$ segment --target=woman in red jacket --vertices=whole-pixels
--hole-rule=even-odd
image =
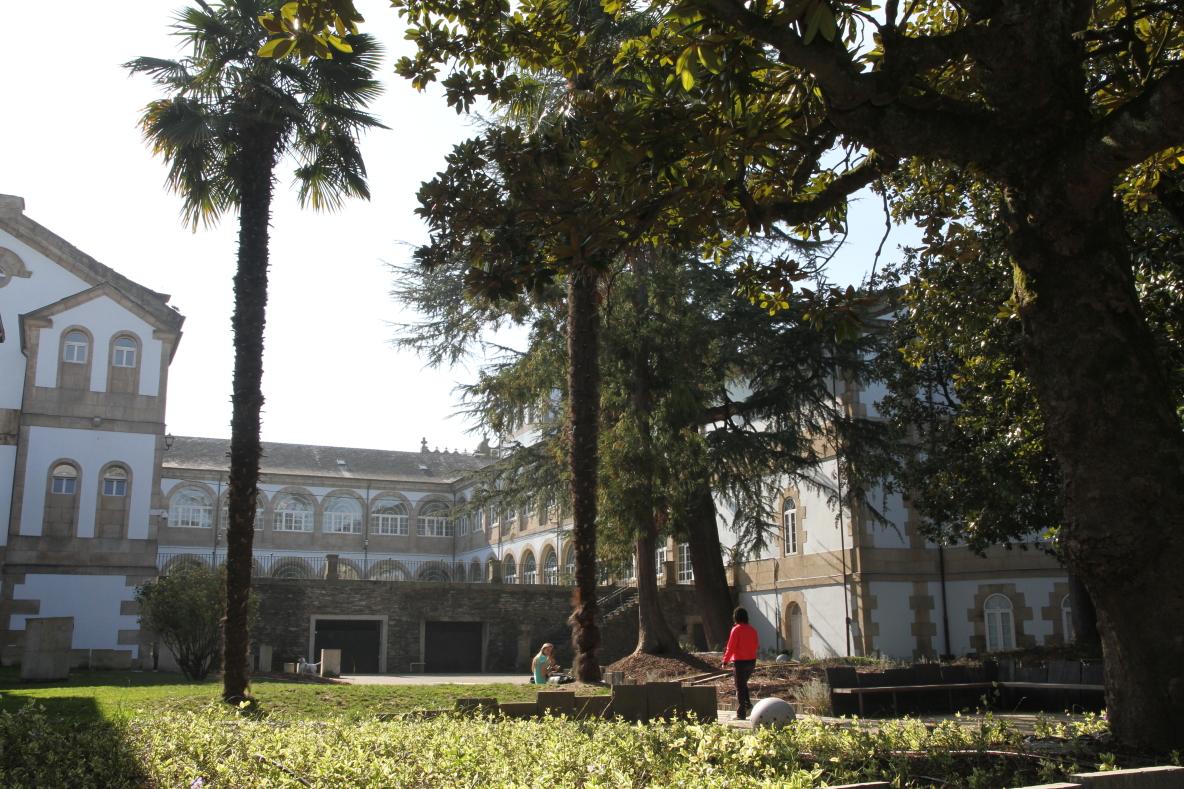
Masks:
[[[748,615],[745,608],[737,607],[732,614],[735,624],[731,631],[722,661],[723,667],[727,668],[728,664],[732,663],[734,670],[734,678],[738,699],[737,719],[742,720],[746,718],[751,706],[747,683],[756,666],[756,658],[759,647],[759,639],[756,630],[748,624]]]

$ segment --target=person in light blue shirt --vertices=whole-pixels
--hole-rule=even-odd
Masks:
[[[554,648],[553,644],[549,643],[544,643],[539,652],[532,660],[532,665],[534,684],[539,685],[547,684],[548,679],[552,672],[559,669],[559,665],[553,660],[552,655]]]

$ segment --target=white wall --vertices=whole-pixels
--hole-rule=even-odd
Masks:
[[[0,247],[8,248],[20,258],[31,273],[31,277],[13,277],[7,286],[0,288],[0,301],[3,305],[9,336],[7,341],[0,345],[0,408],[21,408],[26,360],[21,351],[16,315],[28,313],[88,288],[88,284],[4,231],[0,228]]]
[[[140,341],[139,395],[158,396],[162,355],[162,342],[153,338],[154,327],[108,297],[101,296],[54,315],[52,327],[41,330],[34,385],[41,387],[55,387],[57,383],[60,340],[63,332],[72,326],[84,326],[92,334],[90,391],[106,392],[111,339],[118,333],[133,333]]]
[[[878,636],[873,639],[873,646],[887,657],[911,659],[916,643],[911,626],[914,620],[914,614],[909,604],[909,598],[913,593],[913,584],[909,582],[873,582],[869,585],[870,593],[876,597],[876,607],[871,612],[871,621],[878,626]],[[932,617],[937,612],[930,612]]]
[[[93,537],[101,468],[108,463],[117,462],[125,464],[131,472],[128,520],[128,538],[145,540],[148,536],[148,521],[154,476],[155,435],[41,427],[30,427],[29,434],[20,534],[27,536],[41,536],[43,527],[46,486],[51,465],[60,458],[73,460],[80,465],[78,529],[78,537]]]
[[[1010,578],[1002,577],[981,581],[948,581],[947,586],[951,640],[951,648],[955,655],[965,654],[971,650],[970,638],[973,632],[968,613],[975,603],[975,597],[980,586],[986,584],[1014,584],[1017,592],[1022,597],[1022,601],[1013,599],[1013,606],[1023,605],[1032,609],[1033,620],[1022,624],[1015,615],[1016,641],[1023,634],[1035,636],[1037,645],[1042,645],[1053,632],[1053,624],[1042,619],[1042,609],[1048,605],[1053,586],[1057,581],[1063,581],[1063,577],[1043,578]],[[939,608],[935,610],[935,616],[940,616],[940,589],[936,583],[930,587]],[[1058,599],[1057,616],[1060,616]]]
[[[877,488],[871,495],[873,506],[880,508],[883,515],[889,520],[891,524],[884,524],[873,522],[869,524],[865,533],[871,544],[869,547],[895,549],[908,549],[910,544],[905,531],[907,515],[901,494],[896,492],[885,494]]]
[[[777,651],[779,643],[783,648],[788,634],[783,633],[779,642],[778,635],[779,611],[789,602],[784,593],[793,592],[801,594],[804,600],[809,629],[802,634],[813,657],[823,657],[844,655],[846,651],[845,617],[842,584],[828,586],[780,589],[780,593],[772,590],[754,592],[746,591],[739,593],[739,604],[748,610],[751,624],[758,632],[761,650]]]
[[[40,600],[39,612],[34,615],[11,615],[9,630],[24,630],[27,618],[56,617],[74,617],[72,647],[76,649],[131,649],[134,658],[138,656],[138,646],[117,644],[119,630],[135,630],[139,627],[136,615],[120,615],[121,602],[134,600],[135,588],[127,585],[124,576],[89,575],[27,574],[24,583],[14,586],[13,600]]]

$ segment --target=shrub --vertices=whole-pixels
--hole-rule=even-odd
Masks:
[[[0,712],[0,785],[9,789],[56,787],[117,789],[150,785],[141,762],[129,745],[128,732],[124,724],[117,722],[64,723],[51,720],[39,704],[29,704],[14,713]]]
[[[149,581],[137,589],[136,598],[140,606],[140,625],[151,631],[172,651],[182,672],[191,679],[200,680],[207,676],[220,653],[221,637],[221,623],[225,609],[225,590],[224,571],[198,565],[185,565],[168,574]]]

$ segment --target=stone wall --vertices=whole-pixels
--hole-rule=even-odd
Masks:
[[[253,583],[259,602],[259,619],[252,634],[255,643],[272,645],[276,664],[309,656],[312,617],[340,619],[384,617],[385,667],[389,673],[406,673],[412,664],[423,660],[424,621],[484,623],[483,670],[490,672],[526,671],[531,658],[545,639],[556,641],[560,662],[570,664],[570,651],[561,636],[571,608],[571,587],[514,585],[257,578]],[[633,651],[637,636],[636,608],[610,622],[604,632],[601,664],[607,664]],[[686,586],[661,589],[663,607],[675,632],[682,632],[689,621],[696,621],[692,588]]]

